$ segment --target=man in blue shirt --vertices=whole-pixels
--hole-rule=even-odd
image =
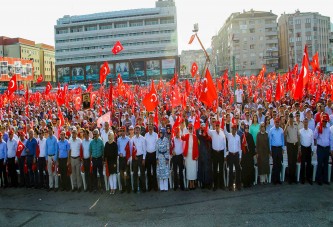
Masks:
[[[49,187],[48,190],[49,191],[53,189],[56,191],[58,190],[58,178],[57,169],[58,149],[58,145],[56,137],[53,134],[53,130],[52,126],[48,126],[48,131],[49,135],[46,141],[45,150],[45,156],[47,157],[48,163]]]
[[[26,180],[27,186],[28,188],[31,187],[37,186],[37,175],[35,170],[33,170],[32,166],[35,165],[36,165],[36,157],[37,141],[34,137],[34,132],[31,128],[28,133],[29,137],[29,138],[26,143],[26,151],[27,157],[26,155],[28,170],[28,175],[25,176],[27,177]]]
[[[276,118],[274,121],[275,125],[275,127],[271,128],[269,132],[269,143],[270,147],[271,155],[273,159],[272,180],[272,181],[274,185],[278,184],[282,184],[280,177],[281,170],[282,164],[283,153],[282,148],[284,145],[284,133],[283,128],[279,127],[280,123],[280,119]]]
[[[119,166],[121,185],[122,191],[120,192],[124,193],[125,191],[125,176],[124,174],[126,170],[127,165],[126,160],[126,153],[125,148],[128,142],[129,142],[129,138],[125,135],[125,127],[121,127],[119,130],[120,134],[120,136],[117,140],[118,149],[119,161]],[[127,176],[126,174],[126,179],[129,179],[126,181],[127,191],[130,191],[131,187],[130,180],[130,176]],[[133,126],[130,126],[129,129],[133,131]]]
[[[60,139],[58,142],[58,149],[59,157],[58,161],[59,165],[59,169],[61,177],[61,186],[60,184],[61,191],[65,191],[63,190],[69,191],[70,189],[70,179],[68,175],[67,174],[67,163],[70,147],[69,143],[67,139],[65,139],[65,133],[63,130],[60,134]]]
[[[327,125],[328,120],[329,122],[329,117],[327,113],[323,113],[321,121],[319,124],[315,129],[314,134],[314,139],[316,140],[317,148],[317,162],[318,162],[316,178],[318,185],[322,185],[322,183],[328,184],[329,186],[328,177],[328,162],[331,149],[332,151],[331,137],[331,133],[330,129]]]
[[[6,169],[7,151],[7,147],[6,143],[3,139],[3,135],[0,131],[0,171],[1,187],[6,188],[8,186],[8,182],[7,178]],[[3,178],[4,180],[4,181],[2,180]]]

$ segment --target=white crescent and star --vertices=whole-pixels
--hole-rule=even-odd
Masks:
[[[15,83],[12,79],[10,82],[10,87],[9,85],[10,89],[13,89],[15,85]]]
[[[157,101],[157,97],[156,94],[152,94],[151,96],[151,100],[149,101],[153,102],[156,102]],[[154,98],[153,99],[153,97],[154,97]]]

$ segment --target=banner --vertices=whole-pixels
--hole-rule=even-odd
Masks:
[[[150,60],[146,62],[146,68],[147,76],[159,76],[160,74],[160,61],[158,60]]]
[[[0,81],[9,81],[14,74],[18,75],[16,77],[17,81],[33,81],[33,61],[31,60],[27,60],[16,58],[4,57],[0,57]]]

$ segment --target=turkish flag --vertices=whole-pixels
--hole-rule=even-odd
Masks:
[[[36,83],[38,84],[42,82],[43,80],[43,75],[41,74],[37,79]]]
[[[247,152],[247,143],[245,133],[243,133],[242,137],[241,148],[244,154]]]
[[[29,100],[29,89],[27,85],[25,95],[25,100],[26,106],[28,104]]]
[[[111,112],[109,112],[103,115],[97,119],[97,127],[101,127],[101,123],[102,124],[105,122],[110,122]]]
[[[52,89],[52,86],[50,82],[48,82],[45,89],[45,95],[48,95]]]
[[[24,86],[25,85],[21,84],[20,83],[19,90],[24,90]]]
[[[194,129],[196,130],[200,128],[200,119],[198,115],[197,114],[195,118]]]
[[[92,83],[89,83],[88,87],[86,92],[89,93],[93,91],[93,87]]]
[[[195,34],[193,34],[190,38],[190,39],[188,44],[192,44],[192,42],[193,42],[195,38]]]
[[[18,144],[17,148],[16,153],[17,158],[20,158],[23,150],[24,150],[25,146],[20,140],[18,143]]]
[[[317,53],[313,56],[311,64],[313,72],[320,72],[319,59],[318,52],[315,52]]]
[[[10,95],[16,91],[17,90],[17,86],[16,73],[10,80],[8,84],[8,94]]]
[[[113,50],[112,48],[112,53],[115,55],[119,53],[124,49],[121,43],[119,42],[121,41],[117,41],[114,45]]]
[[[305,86],[308,81],[309,77],[309,66],[308,59],[307,46],[305,46],[304,51],[303,57],[301,70],[299,75],[298,76],[297,85],[296,83],[296,88],[294,96],[295,101],[296,100],[301,100],[303,97],[303,86]]]
[[[112,101],[113,95],[112,97],[113,94],[112,93],[113,91],[112,82],[111,80],[109,91],[109,108],[111,111],[112,112],[113,103]]]
[[[158,115],[158,108],[155,109],[154,119],[154,123],[158,129],[158,122],[159,124]]]
[[[105,174],[108,178],[110,176],[108,164],[107,160],[105,163]]]
[[[175,72],[174,76],[170,81],[170,85],[175,85],[177,83],[178,79],[178,74],[176,73]]]
[[[280,76],[278,76],[278,80],[276,86],[275,101],[279,101],[281,99],[282,93],[281,87]]]
[[[189,95],[191,91],[191,87],[188,80],[186,78],[185,83],[185,90],[187,94],[188,95]]]
[[[193,62],[191,69],[192,78],[193,77],[196,75],[196,74],[198,70],[198,66],[196,62]]]
[[[65,121],[62,113],[59,107],[58,109],[58,115],[60,122],[59,126],[61,126],[65,125]]]
[[[215,86],[210,73],[208,69],[206,71],[205,79],[204,77],[202,87],[201,94],[199,100],[204,103],[208,106],[212,106],[214,100],[215,100],[218,98]]]
[[[100,84],[102,84],[105,80],[107,76],[110,72],[110,70],[107,62],[104,62],[100,69]]]
[[[58,106],[60,106],[64,104],[65,104],[65,100],[66,96],[65,89],[62,90],[60,89],[59,88],[56,99],[58,104]]]
[[[157,93],[154,86],[154,82],[152,80],[151,88],[150,92],[146,95],[142,102],[143,105],[145,106],[147,111],[153,111],[155,109],[158,104]]]
[[[172,107],[174,107],[178,106],[182,104],[181,94],[179,90],[179,87],[176,85],[172,91],[171,94],[172,98],[171,103],[172,103]]]
[[[77,111],[81,109],[82,105],[82,97],[79,95],[78,95],[74,97],[74,102],[75,108]]]

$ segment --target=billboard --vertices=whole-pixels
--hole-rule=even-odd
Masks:
[[[32,81],[33,79],[33,69],[32,60],[26,60],[17,58],[1,57],[0,58],[0,81],[9,81],[14,74],[16,74],[16,77],[17,81]]]
[[[57,72],[58,82],[65,83],[71,82],[70,81],[70,68],[68,67],[59,67],[57,70]]]
[[[72,70],[72,81],[84,81],[84,68],[82,67],[73,67]]]
[[[129,77],[129,66],[128,62],[119,62],[121,63],[116,63],[116,74],[118,74],[116,75],[121,74],[122,78],[124,79],[128,79]]]
[[[146,61],[146,70],[147,76],[159,76],[160,74],[160,60],[148,60],[150,61]]]
[[[98,65],[94,64],[96,65],[86,65],[86,81],[90,82],[90,81],[94,82],[95,81],[99,81],[99,69]]]
[[[162,75],[173,75],[175,72],[176,60],[174,59],[165,59],[163,60],[162,61]]]
[[[130,74],[132,78],[139,77],[144,77],[145,75],[144,65],[144,61],[135,61],[133,62],[132,63],[132,64],[130,68]]]

